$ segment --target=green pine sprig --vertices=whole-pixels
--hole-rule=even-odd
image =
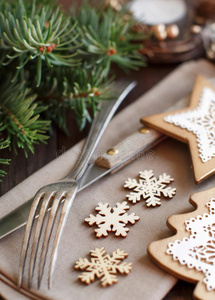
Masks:
[[[73,67],[77,65],[79,61],[74,57],[76,54],[74,47],[74,41],[77,37],[74,33],[75,24],[71,24],[70,18],[60,11],[60,7],[53,4],[45,4],[41,1],[25,1],[21,0],[8,2],[6,0],[2,0],[0,6],[0,26],[1,48],[3,50],[1,61],[2,59],[2,65],[5,66],[15,61],[17,70],[13,80],[14,81],[27,64],[31,62],[36,63],[35,69],[37,76],[36,75],[37,86],[40,85],[42,73],[42,66],[44,63],[50,68],[54,66],[64,66]]]
[[[72,110],[80,130],[84,128],[87,122],[91,122],[101,100],[114,98],[118,95],[110,95],[110,86],[114,78],[112,65],[116,65],[126,71],[130,69],[135,70],[145,65],[145,57],[138,52],[142,46],[137,42],[145,38],[142,33],[134,33],[132,29],[135,21],[126,8],[119,12],[106,5],[104,0],[93,6],[86,2],[78,9],[65,13],[55,0],[48,1],[44,0],[1,0],[0,5],[0,114],[0,130],[5,139],[0,140],[0,150],[7,146],[12,151],[18,152],[18,149],[22,149],[27,157],[29,151],[34,153],[34,147],[37,143],[46,142],[51,131],[52,123],[55,123],[68,134],[67,123],[67,111]],[[10,161],[0,159],[0,163],[6,163]],[[4,175],[5,171],[0,171],[0,177]]]
[[[40,96],[37,100],[42,103],[46,103],[49,108],[45,111],[46,119],[51,119],[68,134],[66,123],[66,112],[68,109],[72,110],[76,118],[79,129],[82,130],[85,126],[87,122],[91,122],[94,115],[97,110],[98,103],[103,99],[109,99],[116,96],[109,94],[112,78],[104,80],[101,74],[103,72],[101,68],[97,66],[91,69],[87,69],[87,67],[82,68],[78,68],[74,70],[67,68],[53,69],[51,73],[47,76],[45,81],[43,81],[40,87],[37,91]],[[57,79],[61,77],[61,81]]]
[[[77,22],[77,26],[74,30],[78,32],[78,36],[75,43],[80,43],[81,47],[77,51],[83,56],[83,60],[87,61],[89,68],[96,64],[98,65],[102,65],[103,69],[102,76],[105,78],[109,74],[112,62],[114,63],[126,71],[129,69],[138,70],[139,67],[145,66],[145,61],[143,56],[137,51],[141,49],[141,45],[134,42],[140,40],[140,35],[142,39],[146,38],[141,34],[134,33],[132,30],[134,24],[134,20],[130,14],[124,10],[118,13],[109,7],[105,11],[105,6],[101,6],[100,8],[91,7],[89,4],[85,3],[80,9],[76,15],[73,11],[72,18],[72,23]]]
[[[37,96],[35,94],[31,94],[29,90],[25,87],[24,83],[11,84],[9,80],[0,87],[1,92],[0,95],[0,118],[3,125],[1,130],[6,134],[10,149],[12,148],[16,153],[18,147],[24,150],[26,157],[27,157],[29,151],[33,153],[34,151],[34,145],[40,142],[45,142],[49,137],[45,134],[48,130],[50,125],[50,121],[40,119],[40,113],[47,109],[47,107],[40,105],[35,101]]]

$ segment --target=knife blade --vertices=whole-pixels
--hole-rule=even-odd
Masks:
[[[164,140],[166,136],[152,129],[146,128],[143,130],[138,130],[115,146],[113,148],[118,150],[117,155],[110,155],[106,152],[97,159],[94,163],[89,165],[83,177],[77,192],[81,191],[105,176],[111,173],[114,173],[119,170],[126,165],[146,151],[152,148]],[[26,224],[33,198],[30,199],[7,215],[0,219],[0,240],[18,229],[22,227]],[[166,111],[169,111],[179,109],[185,106],[186,99],[182,99]]]

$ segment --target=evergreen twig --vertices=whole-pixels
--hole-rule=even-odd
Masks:
[[[111,63],[115,63],[125,71],[129,69],[138,70],[139,67],[145,66],[144,57],[137,51],[142,47],[138,44],[133,42],[140,39],[140,35],[131,31],[134,24],[134,21],[131,15],[126,11],[116,12],[110,7],[105,10],[102,5],[100,9],[90,6],[89,4],[85,3],[78,12],[78,14],[72,13],[72,23],[78,22],[78,25],[75,29],[79,34],[75,43],[80,43],[82,47],[79,47],[78,52],[82,55],[84,60],[88,62],[88,67],[91,67],[96,64],[102,66],[103,71],[101,76],[105,78],[110,72]]]
[[[25,88],[24,83],[11,84],[9,80],[0,87],[1,92],[0,97],[0,111],[2,126],[2,131],[7,134],[7,139],[10,143],[9,147],[12,147],[15,152],[17,152],[17,147],[23,149],[26,156],[29,150],[33,153],[34,151],[34,144],[41,142],[45,142],[48,137],[45,133],[46,133],[51,122],[39,119],[40,113],[47,109],[47,107],[39,105],[35,101],[36,95],[30,93],[29,89]]]
[[[145,37],[131,31],[135,22],[131,15],[125,10],[118,12],[105,5],[105,1],[99,2],[98,6],[92,6],[86,2],[77,10],[73,10],[70,14],[64,12],[55,0],[46,1],[42,0],[0,0],[0,92],[0,130],[7,141],[0,139],[0,149],[7,146],[16,153],[19,148],[24,150],[26,157],[29,152],[34,152],[35,143],[46,142],[52,121],[67,133],[66,118],[66,110],[72,110],[79,128],[83,129],[87,122],[90,122],[96,111],[99,100],[112,98],[109,93],[110,85],[113,80],[111,64],[116,64],[124,70],[133,69],[135,70],[145,65],[144,57],[137,52],[141,47],[136,41]],[[8,160],[0,160],[0,163],[8,163]],[[0,171],[0,177],[4,175],[4,171]]]
[[[74,58],[76,54],[72,44],[76,38],[73,32],[76,25],[72,25],[69,18],[64,13],[60,11],[59,7],[52,3],[50,4],[43,4],[43,1],[38,1],[34,0],[33,2],[24,0],[13,1],[7,2],[6,0],[2,0],[0,4],[0,26],[1,48],[3,50],[1,60],[3,66],[6,66],[12,62],[15,62],[17,71],[12,81],[16,79],[19,74],[19,72],[24,70],[24,67],[30,63],[34,63],[34,72],[38,75],[36,76],[37,86],[40,85],[42,74],[42,67],[43,63],[50,67],[54,65],[59,66],[65,66],[72,67],[78,64],[78,60]]]

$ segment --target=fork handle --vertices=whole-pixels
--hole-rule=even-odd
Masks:
[[[83,175],[86,169],[94,151],[98,144],[107,126],[118,107],[125,98],[130,91],[136,86],[136,82],[131,82],[129,85],[127,82],[125,87],[125,82],[120,82],[116,84],[124,91],[120,95],[117,100],[103,100],[101,106],[94,119],[88,136],[83,149],[77,163],[74,168],[72,172],[67,175],[62,181],[68,180],[72,180],[79,181]]]

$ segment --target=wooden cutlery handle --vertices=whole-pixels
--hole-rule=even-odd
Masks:
[[[143,127],[124,140],[98,157],[95,163],[98,166],[110,169],[118,165],[120,166],[112,171],[114,173],[127,164],[141,155],[145,152],[146,158],[148,155],[148,159],[152,158],[153,152],[152,147],[159,143],[167,137],[151,128]]]
[[[98,166],[108,169],[115,167],[111,174],[117,171],[124,166],[144,153],[145,153],[146,159],[152,159],[153,151],[153,147],[165,139],[166,139],[166,136],[151,128],[143,127],[133,134],[125,139],[115,146],[108,150],[99,157],[97,159],[95,163]],[[171,107],[165,111],[171,111],[179,109],[185,107],[188,101],[189,97],[185,97],[177,102]]]

